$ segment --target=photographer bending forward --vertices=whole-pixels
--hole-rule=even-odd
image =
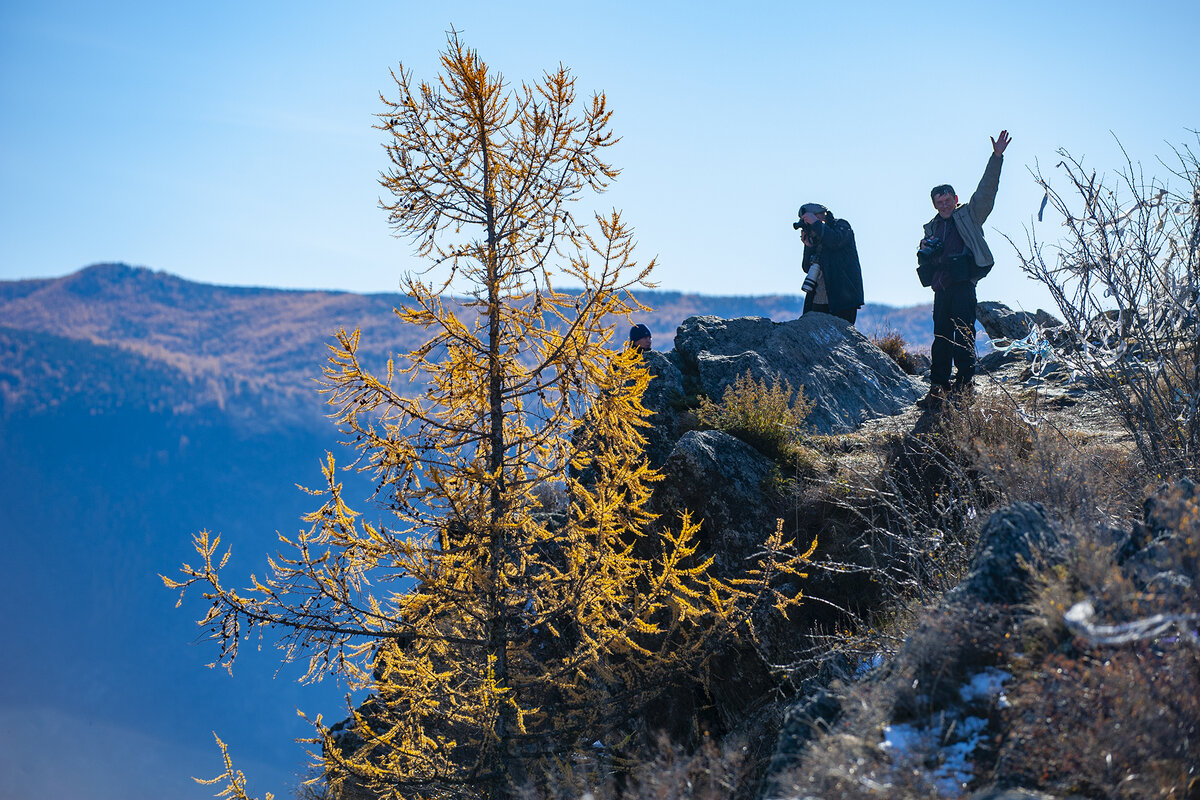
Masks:
[[[934,290],[933,318],[934,338],[931,348],[930,392],[917,406],[935,408],[953,392],[967,399],[973,394],[973,378],[975,371],[976,284],[993,266],[994,258],[985,240],[982,225],[992,210],[998,188],[1003,154],[1010,141],[1007,131],[1001,131],[998,137],[992,140],[993,151],[977,189],[967,204],[958,206],[958,198],[952,186],[944,183],[932,189],[930,195],[938,214],[924,226],[924,235],[918,250],[918,275],[923,285]],[[951,385],[951,361],[956,369],[954,381]]]
[[[814,311],[828,313],[844,319],[853,324],[856,319],[857,311],[864,303],[862,276],[853,230],[847,220],[837,219],[821,204],[807,203],[799,209],[800,220],[793,224],[794,229],[802,229],[802,240],[804,244],[803,268],[807,275],[802,288],[806,295],[802,315]]]

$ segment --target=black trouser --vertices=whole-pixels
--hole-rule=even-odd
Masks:
[[[972,281],[961,281],[934,293],[933,317],[934,327],[934,340],[931,346],[931,384],[946,386],[950,385],[951,361],[956,369],[955,383],[961,385],[971,379],[975,372],[976,287]]]
[[[806,295],[806,299],[802,311],[802,315],[811,312],[820,312],[834,315],[845,320],[851,324],[855,324],[858,308],[841,309],[835,312],[831,311],[828,304],[816,304],[811,301],[811,295]]]

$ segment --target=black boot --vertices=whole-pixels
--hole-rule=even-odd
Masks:
[[[915,403],[918,408],[930,410],[940,409],[950,392],[950,386],[943,384],[932,384],[928,394],[923,398]]]

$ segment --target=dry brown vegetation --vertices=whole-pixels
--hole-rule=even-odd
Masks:
[[[914,375],[920,373],[920,364],[900,332],[893,330],[888,330],[872,335],[871,340],[878,348],[895,361],[898,366],[907,374]]]
[[[868,521],[872,546],[895,556],[890,573],[877,563],[873,578],[888,576],[876,597],[875,614],[829,644],[860,662],[871,654],[883,654],[888,666],[862,682],[834,684],[846,712],[836,725],[814,738],[789,774],[772,780],[773,796],[925,798],[948,790],[936,780],[960,719],[956,694],[972,674],[991,667],[1007,674],[1007,702],[986,707],[987,736],[974,748],[969,790],[995,784],[1090,797],[1195,797],[1200,766],[1200,668],[1195,595],[1176,582],[1148,590],[1119,533],[1136,527],[1147,488],[1143,465],[1130,450],[1069,431],[1026,424],[1024,410],[1005,395],[986,395],[971,408],[950,413],[925,434],[882,438],[871,445],[880,468],[847,495],[858,519]],[[979,522],[994,510],[1016,501],[1039,502],[1063,527],[1069,550],[1064,564],[1030,564],[1034,594],[1027,606],[940,606],[939,597],[964,574]],[[1173,493],[1162,503],[1177,535],[1155,543],[1154,566],[1195,585],[1197,557],[1196,500]],[[1098,645],[1072,631],[1064,621],[1066,611],[1084,599],[1096,604],[1097,618],[1114,625],[1171,613],[1190,622],[1159,635],[1115,645]],[[882,746],[885,725],[936,719],[927,747],[897,759]],[[941,485],[915,492],[913,478],[923,467],[942,473]],[[939,541],[938,553],[919,545]],[[863,503],[872,495],[880,501],[873,508]]]
[[[1200,132],[1193,143],[1174,148],[1172,158],[1158,161],[1168,174],[1167,180],[1146,176],[1141,165],[1128,157],[1114,176],[1103,175],[1063,149],[1058,182],[1035,170],[1034,175],[1067,231],[1066,237],[1048,242],[1036,229],[1029,232],[1027,246],[1017,249],[1023,270],[1050,290],[1065,324],[1054,333],[1055,356],[1102,391],[1126,427],[1147,467],[1160,474],[1196,474],[1200,456],[1200,338],[1196,335],[1200,294],[1200,152]]]

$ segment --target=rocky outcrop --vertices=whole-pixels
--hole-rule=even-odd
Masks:
[[[687,432],[674,447],[662,469],[664,479],[655,489],[651,508],[664,517],[665,524],[676,525],[679,521],[672,516],[685,509],[702,522],[701,532],[702,550],[714,555],[714,573],[723,578],[743,574],[746,557],[759,549],[765,537],[774,526],[775,515],[770,511],[764,485],[773,468],[772,462],[749,445],[726,433],[709,430]]]
[[[645,452],[652,467],[661,468],[681,434],[679,426],[686,399],[683,384],[683,377],[677,365],[665,354],[655,351],[648,351],[642,354],[650,373],[653,377],[643,397],[643,405],[653,413],[650,419],[652,427],[645,430],[647,441]]]
[[[1038,309],[1036,313],[1013,310],[1003,303],[991,301],[982,301],[977,304],[977,320],[989,338],[993,340],[1004,340],[1013,341],[1026,338],[1036,326],[1044,330],[1061,326],[1062,322],[1044,310]]]
[[[654,492],[653,509],[666,516],[685,508],[703,523],[704,547],[715,555],[718,574],[728,578],[744,568],[744,560],[775,525],[776,516],[765,484],[775,468],[772,461],[736,437],[716,431],[686,431],[687,404],[700,394],[716,400],[739,376],[747,372],[760,381],[787,380],[794,388],[802,387],[814,406],[807,419],[816,433],[853,431],[864,419],[901,413],[923,394],[923,386],[847,322],[830,315],[815,313],[781,324],[759,316],[728,320],[712,316],[690,317],[679,327],[671,353],[646,352],[645,358],[653,378],[642,402],[653,412],[646,453],[651,464],[665,476]]]
[[[791,321],[778,323],[758,316],[729,320],[708,316],[688,318],[678,329],[675,340],[675,361],[680,365],[685,390],[717,400],[739,375],[749,372],[753,378],[770,382],[784,378],[794,387],[804,387],[805,394],[815,405],[808,419],[813,432],[829,434],[853,431],[865,420],[899,413],[924,394],[921,382],[903,372],[895,362],[846,321],[826,314],[812,313]]]
[[[1042,505],[1019,502],[995,512],[981,530],[972,560],[971,570],[963,581],[946,596],[950,603],[1015,605],[1027,601],[1031,592],[1030,580],[1035,571],[1061,563],[1065,556],[1066,548],[1060,528],[1049,520]]]
[[[779,324],[765,318],[722,319],[710,316],[688,318],[677,330],[674,352],[645,354],[653,379],[644,399],[655,428],[647,432],[647,457],[663,476],[654,493],[650,508],[661,515],[661,524],[678,526],[678,512],[685,509],[700,523],[700,550],[713,558],[712,574],[725,580],[743,577],[780,515],[779,498],[771,482],[779,467],[769,458],[730,434],[713,430],[682,430],[695,420],[685,409],[701,395],[716,400],[744,373],[767,383],[782,379],[803,391],[814,407],[807,417],[813,431],[827,434],[855,430],[864,420],[901,413],[923,394],[922,385],[848,323],[826,314],[813,314]],[[764,630],[757,647],[735,647],[719,654],[712,662],[707,687],[709,709],[728,729],[742,728],[741,719],[775,684],[763,655],[789,650],[785,644],[794,633],[778,622]],[[748,740],[771,735],[779,721],[747,733]],[[797,719],[823,713],[825,706],[818,703],[798,713]],[[754,743],[756,751],[770,750],[770,739]],[[671,706],[684,702],[684,698],[672,698]]]

